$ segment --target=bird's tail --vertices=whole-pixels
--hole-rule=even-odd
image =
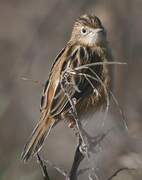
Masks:
[[[25,146],[24,150],[22,154],[22,160],[26,162],[27,161],[40,150],[47,135],[49,134],[52,127],[55,121],[54,119],[48,117],[48,118],[41,119],[35,128],[29,140]]]

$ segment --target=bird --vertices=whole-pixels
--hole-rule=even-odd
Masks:
[[[44,143],[46,138],[49,134],[51,130],[56,124],[62,120],[66,120],[69,122],[68,125],[71,129],[76,126],[76,122],[72,113],[72,109],[75,108],[79,120],[82,115],[92,110],[94,113],[101,107],[105,104],[107,104],[107,92],[111,85],[110,71],[107,62],[111,61],[113,60],[107,39],[107,34],[105,29],[100,19],[96,15],[88,14],[83,14],[76,19],[73,28],[70,39],[66,45],[56,57],[50,71],[49,77],[43,89],[41,100],[40,113],[40,117],[38,122],[22,153],[22,159],[25,163],[27,161],[37,154],[41,149]]]

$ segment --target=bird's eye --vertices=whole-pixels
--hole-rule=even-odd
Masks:
[[[88,31],[87,30],[86,28],[82,27],[81,32],[83,35],[86,35]]]

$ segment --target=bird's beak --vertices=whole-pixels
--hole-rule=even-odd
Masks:
[[[105,36],[103,35],[105,35],[104,31],[105,33],[104,28],[95,28],[97,29],[92,29],[90,35],[89,39],[90,38],[88,41],[91,43],[89,44],[94,44],[92,45],[99,43],[103,43],[101,42],[105,41]]]
[[[103,32],[105,30],[102,28],[96,28],[98,29],[93,29],[92,33],[93,31],[93,34],[96,34],[100,32]]]

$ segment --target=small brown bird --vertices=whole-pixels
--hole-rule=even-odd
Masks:
[[[59,54],[55,59],[55,61],[52,67],[49,79],[46,83],[44,88],[43,93],[41,100],[41,116],[39,121],[23,151],[22,155],[22,159],[26,161],[38,152],[39,152],[42,146],[45,139],[49,133],[52,127],[62,119],[68,119],[69,123],[69,127],[74,127],[76,124],[71,112],[72,106],[70,102],[69,98],[73,100],[76,111],[79,119],[81,115],[87,112],[92,109],[95,111],[102,105],[106,102],[107,96],[106,92],[109,88],[110,82],[109,74],[109,70],[106,62],[111,61],[112,59],[108,46],[106,38],[106,32],[99,18],[93,15],[87,15],[85,14],[77,19],[73,28],[70,40],[65,47]]]

